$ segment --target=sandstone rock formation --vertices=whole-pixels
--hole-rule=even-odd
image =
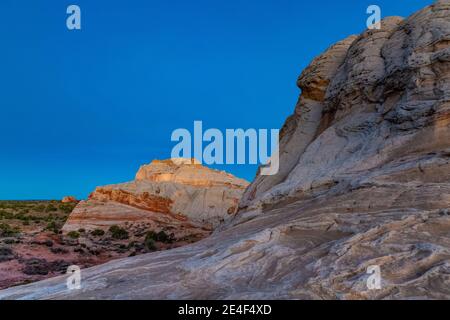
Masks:
[[[187,161],[176,160],[154,161],[149,165],[142,166],[137,173],[135,181],[114,185],[99,187],[90,195],[88,200],[80,202],[70,216],[63,228],[64,232],[76,231],[81,228],[87,230],[106,229],[113,225],[132,225],[141,224],[152,230],[157,230],[162,228],[177,229],[183,229],[185,233],[197,229],[209,232],[221,222],[226,220],[236,213],[239,200],[248,183],[229,174],[207,168],[191,160]]]
[[[210,237],[190,246],[111,262],[84,271],[82,289],[78,291],[66,291],[64,277],[1,291],[0,298],[51,299],[59,298],[136,299],[262,299],[377,299],[450,298],[450,2],[441,0],[406,19],[390,18],[383,21],[381,30],[371,30],[338,43],[312,62],[298,80],[302,93],[296,110],[283,127],[281,141],[280,173],[273,177],[257,177],[242,199],[238,215]],[[381,272],[381,290],[369,290],[366,284],[368,266],[379,265]]]
[[[75,198],[76,197],[71,196],[67,196],[65,197],[60,201],[63,203],[75,203],[79,201]]]

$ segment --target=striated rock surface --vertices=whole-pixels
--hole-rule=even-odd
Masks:
[[[296,110],[283,127],[280,146],[280,173],[272,177],[257,177],[240,202],[240,212],[222,228],[207,239],[185,247],[111,262],[107,264],[84,270],[81,291],[66,291],[65,276],[0,292],[0,299],[77,299],[86,298],[109,299],[378,299],[450,299],[450,2],[440,0],[407,19],[389,18],[383,21],[381,30],[372,30],[340,42],[313,61],[300,77],[298,83],[302,91]],[[367,267],[376,265],[381,269],[381,290],[370,290],[367,286]]]
[[[73,211],[63,228],[64,232],[76,231],[81,228],[87,230],[106,229],[113,225],[125,225],[129,226],[139,224],[144,225],[149,229],[183,229],[178,231],[185,233],[194,229],[208,233],[221,222],[226,220],[236,213],[239,200],[248,183],[227,173],[210,169],[190,160],[188,162],[178,160],[153,161],[150,165],[142,166],[136,175],[135,181],[114,185],[99,187],[90,195],[88,201],[82,201]]]

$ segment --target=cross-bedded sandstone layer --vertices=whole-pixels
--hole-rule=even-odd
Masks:
[[[221,222],[229,219],[236,213],[239,200],[248,184],[245,180],[239,179],[227,173],[210,169],[190,160],[174,159],[175,160],[154,161],[149,165],[142,166],[137,173],[134,181],[120,184],[99,187],[92,193],[87,201],[82,201],[71,214],[63,229],[64,232],[76,231],[81,228],[86,230],[107,229],[114,225],[125,227],[140,225],[150,230],[169,230],[178,236],[195,232],[207,235]]]

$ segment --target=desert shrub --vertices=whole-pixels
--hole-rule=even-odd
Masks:
[[[145,238],[146,240],[148,239],[152,239],[152,240],[156,241],[157,237],[157,233],[153,231],[148,231]]]
[[[59,210],[67,214],[71,213],[75,207],[76,205],[76,203],[61,203],[59,206]]]
[[[24,203],[23,203],[19,201],[8,201],[7,203],[6,201],[4,208],[11,209],[15,210],[16,211],[24,207]]]
[[[20,220],[25,221],[30,220],[30,216],[26,215],[25,213],[21,211],[20,213],[14,215],[14,218]]]
[[[68,250],[62,247],[53,247],[49,250],[53,253],[56,254],[64,254],[68,253]]]
[[[17,242],[16,241],[16,240],[12,238],[5,238],[3,241],[4,244],[11,245]]]
[[[80,235],[77,231],[71,231],[66,235],[69,237],[73,239],[77,239],[81,236]]]
[[[47,275],[49,272],[49,264],[45,259],[33,258],[25,261],[25,265],[22,272],[28,275]]]
[[[46,230],[51,231],[56,234],[58,233],[59,229],[59,228],[56,222],[54,221],[52,221],[48,223],[45,229]]]
[[[144,241],[145,246],[147,249],[152,251],[156,250],[155,240],[151,238],[147,238],[146,236],[145,243]]]
[[[156,242],[169,243],[173,242],[173,235],[168,235],[165,231],[161,231],[157,233],[153,231],[149,231],[146,235],[146,240],[149,239],[151,239]]]
[[[0,262],[3,262],[11,260],[14,258],[14,253],[12,249],[8,247],[0,247]]]
[[[54,212],[58,211],[58,208],[52,204],[50,204],[46,207],[45,212]]]
[[[103,236],[105,233],[105,231],[101,229],[96,229],[92,231],[91,234],[93,236]]]
[[[14,218],[14,214],[8,211],[4,210],[0,210],[0,218],[3,219],[12,219]]]
[[[23,220],[24,219],[24,215],[22,213],[18,213],[14,215],[14,219]]]
[[[36,206],[35,205],[34,210],[37,212],[45,212],[43,211],[47,208],[46,207],[44,204],[40,204]]]
[[[156,240],[160,242],[167,243],[171,242],[171,238],[165,231],[161,231],[157,234],[156,239]]]
[[[111,234],[112,238],[119,240],[122,240],[130,238],[128,232],[124,229],[116,225],[110,227],[109,231]]]
[[[20,231],[17,227],[12,227],[8,224],[5,223],[1,223],[0,226],[0,236],[5,237],[9,237],[17,235]]]

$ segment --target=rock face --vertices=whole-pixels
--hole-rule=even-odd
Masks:
[[[142,166],[136,175],[135,181],[121,184],[98,187],[89,197],[88,201],[82,201],[72,212],[63,228],[64,232],[76,231],[81,228],[87,230],[106,229],[113,225],[129,225],[144,224],[149,228],[155,230],[163,228],[177,229],[200,229],[206,231],[210,231],[220,223],[232,217],[237,212],[238,202],[248,183],[229,174],[223,172],[212,170],[190,160],[187,162],[177,158],[176,160],[154,161],[149,165]]]
[[[84,271],[81,291],[66,291],[64,277],[57,278],[0,292],[0,298],[53,299],[57,298],[74,299],[86,298],[109,299],[262,299],[365,299],[450,298],[450,4],[447,0],[437,2],[407,19],[390,18],[383,21],[381,30],[368,31],[340,42],[313,61],[300,77],[298,83],[302,91],[296,110],[283,127],[280,146],[280,173],[272,177],[257,177],[243,197],[238,215],[210,237],[195,244],[173,250],[116,261]],[[381,290],[370,290],[367,285],[369,266],[379,266],[381,273]]]

